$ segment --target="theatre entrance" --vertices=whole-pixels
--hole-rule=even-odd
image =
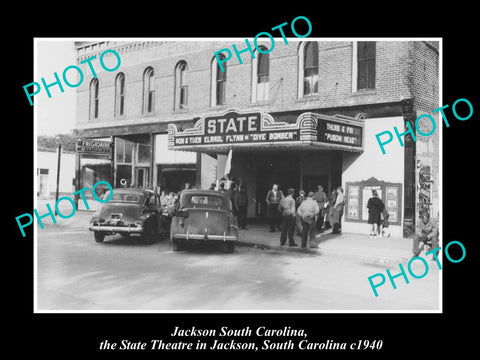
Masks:
[[[302,151],[297,150],[287,151],[278,151],[273,152],[237,153],[233,160],[233,175],[240,180],[240,183],[246,185],[249,197],[254,199],[249,207],[248,216],[262,217],[267,216],[267,205],[265,201],[266,195],[275,182],[279,187],[285,195],[288,188],[295,188],[295,198],[299,193],[299,189],[303,188],[306,193],[317,190],[317,186],[321,185],[327,194],[335,187],[341,186],[342,160],[342,152],[322,150]]]
[[[257,205],[256,210],[256,216],[266,216],[266,204],[264,200],[268,191],[272,188],[272,184],[277,183],[280,189],[285,195],[288,188],[292,187],[298,190],[300,185],[300,180],[299,176],[300,170],[299,154],[284,153],[280,156],[273,154],[262,154],[256,158],[256,199],[260,200]]]

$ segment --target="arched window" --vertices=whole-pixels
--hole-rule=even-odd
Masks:
[[[187,75],[188,67],[186,61],[182,61],[177,64],[175,74],[175,93],[176,97],[175,102],[175,109],[182,109],[187,107],[188,99],[188,90]]]
[[[226,101],[226,90],[227,68],[226,63],[221,63],[225,71],[222,71],[216,60],[215,56],[212,61],[212,73],[211,96],[211,105],[213,106],[220,105],[224,105]],[[226,58],[222,53],[218,56],[222,60]]]
[[[318,42],[305,42],[307,43],[302,43],[299,49],[299,78],[303,80],[299,83],[299,98],[318,94],[318,58],[319,54],[318,49]]]
[[[123,116],[125,112],[125,76],[123,73],[119,73],[116,78],[115,85],[115,116]]]
[[[99,81],[97,78],[93,78],[90,84],[90,119],[97,119],[99,114]]]
[[[145,70],[143,80],[143,88],[144,92],[143,97],[143,114],[149,114],[154,112],[155,93],[154,80],[154,69],[150,67]]]
[[[252,64],[253,68],[252,74],[253,76],[252,81],[253,85],[252,92],[252,102],[264,101],[269,99],[269,53],[264,54],[257,51],[255,59],[252,59]],[[259,48],[263,51],[268,51],[265,47],[262,46]]]
[[[318,46],[317,42],[310,42],[305,45],[304,66],[304,96],[318,94]]]

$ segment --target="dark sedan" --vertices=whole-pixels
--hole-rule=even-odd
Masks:
[[[169,222],[163,214],[163,210],[158,196],[154,191],[141,188],[119,188],[113,190],[113,195],[109,202],[105,203],[99,211],[95,212],[91,219],[90,223],[89,230],[94,232],[94,237],[96,242],[103,242],[106,235],[113,235],[118,233],[124,236],[128,236],[134,234],[142,235],[146,243],[152,243],[161,234],[168,233]]]
[[[232,205],[227,193],[210,190],[192,190],[183,190],[180,195],[179,202],[171,223],[170,236],[172,251],[178,251],[182,249],[186,243],[213,241],[222,244],[225,252],[230,253],[234,251],[235,243],[238,239],[237,227],[233,223]]]

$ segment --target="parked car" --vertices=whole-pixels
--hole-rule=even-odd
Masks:
[[[177,251],[182,250],[187,243],[217,242],[221,244],[225,252],[232,253],[235,247],[235,243],[238,239],[238,233],[237,228],[233,223],[232,205],[228,194],[224,192],[220,192],[211,190],[200,190],[190,189],[181,191],[177,206],[172,219],[170,230],[170,239],[172,251]]]
[[[106,235],[113,235],[118,233],[124,236],[135,235],[142,235],[146,243],[151,243],[161,234],[168,234],[170,224],[168,218],[164,216],[159,197],[154,191],[142,188],[119,188],[113,190],[113,195],[111,199],[103,205],[99,211],[95,212],[90,221],[89,230],[94,232],[94,237],[96,242],[103,242]]]

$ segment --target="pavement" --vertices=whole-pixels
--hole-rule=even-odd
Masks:
[[[395,237],[383,237],[371,238],[366,234],[356,234],[350,233],[332,234],[330,229],[316,234],[316,240],[318,244],[318,249],[301,249],[301,237],[296,236],[295,241],[298,247],[280,246],[280,231],[270,232],[268,224],[249,224],[246,230],[239,230],[239,240],[237,245],[284,252],[318,253],[328,255],[346,257],[387,266],[396,266],[400,263],[406,263],[412,256],[411,250],[412,242],[411,238]],[[67,219],[57,218],[56,226],[68,229],[68,231],[85,229],[92,215],[93,211],[77,210],[71,218]],[[55,200],[39,200],[37,208],[40,214],[46,213],[45,202],[53,206]],[[68,202],[64,202],[66,207],[64,213],[69,214],[72,210]],[[44,224],[54,224],[49,216],[42,219]],[[42,231],[38,225],[36,231]]]
[[[287,252],[291,251],[309,253],[318,253],[344,257],[348,257],[369,262],[377,263],[388,266],[406,262],[411,258],[412,254],[411,252],[412,240],[408,238],[394,237],[381,237],[371,238],[367,235],[350,233],[332,234],[331,230],[317,232],[316,236],[316,240],[318,244],[318,249],[303,249],[300,247],[301,243],[301,238],[295,235],[295,242],[298,247],[280,246],[280,231],[270,232],[268,225],[261,225],[253,224],[245,230],[239,230],[239,238],[238,245],[243,246],[250,246],[274,250]]]

